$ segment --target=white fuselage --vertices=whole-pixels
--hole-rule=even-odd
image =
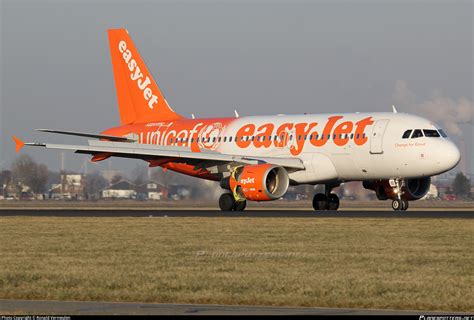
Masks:
[[[452,169],[460,161],[460,153],[452,141],[445,137],[433,137],[401,138],[407,130],[439,130],[437,125],[426,119],[408,114],[396,113],[352,113],[350,114],[340,114],[256,116],[237,118],[228,125],[220,135],[221,140],[215,151],[231,154],[283,157],[297,157],[303,160],[306,170],[290,173],[290,178],[297,183],[316,183],[334,180],[343,181],[400,178],[413,178],[436,175]],[[285,124],[293,124],[286,127],[285,144],[269,143],[262,145],[262,136],[256,144],[256,136],[262,132],[266,141],[270,135],[265,124],[273,124],[272,136],[277,135],[277,129]],[[357,145],[355,135],[357,122],[368,117],[374,122],[365,127],[364,133],[367,139],[365,143]],[[329,118],[343,116],[333,124],[329,139],[323,144],[315,145],[316,135],[320,139]],[[239,129],[248,124],[255,124],[255,130],[246,131],[253,136],[243,138],[249,142],[247,146],[241,147],[234,141],[236,135],[240,140]],[[334,136],[337,126],[346,121],[354,124],[350,133]],[[233,141],[228,141],[230,136],[234,137]],[[257,129],[264,126],[261,130]]]

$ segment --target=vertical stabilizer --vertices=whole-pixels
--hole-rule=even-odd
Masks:
[[[126,29],[110,29],[108,33],[111,56],[117,95],[121,122],[121,124],[139,123],[169,120],[175,120],[181,118],[167,103],[132,41]]]

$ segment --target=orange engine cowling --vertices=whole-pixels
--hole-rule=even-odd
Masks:
[[[261,164],[259,165],[249,165],[238,167],[232,172],[229,181],[229,185],[230,189],[234,194],[236,198],[244,198],[248,200],[259,201],[268,201],[277,199],[283,196],[287,191],[289,184],[289,179],[287,171],[282,167],[269,164]]]

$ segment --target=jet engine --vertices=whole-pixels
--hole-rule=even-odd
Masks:
[[[237,167],[231,172],[231,176],[221,181],[221,187],[232,191],[236,199],[244,199],[256,201],[268,201],[277,199],[283,196],[286,192],[289,186],[289,179],[288,174],[285,168],[269,164],[261,164],[257,165],[248,165]]]
[[[417,200],[421,198],[427,194],[429,190],[431,181],[430,177],[422,177],[424,178],[409,179],[405,179],[400,181],[400,185],[402,194],[402,199],[407,200]],[[364,188],[375,191],[376,195],[379,200],[385,200],[389,199],[393,200],[397,198],[397,187],[395,181],[392,179],[388,180],[379,180],[363,181]]]

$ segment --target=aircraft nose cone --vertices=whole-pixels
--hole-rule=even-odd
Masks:
[[[459,162],[461,158],[461,155],[459,150],[455,144],[451,142],[448,142],[442,149],[442,165],[446,168],[444,169],[449,170],[455,167]]]

